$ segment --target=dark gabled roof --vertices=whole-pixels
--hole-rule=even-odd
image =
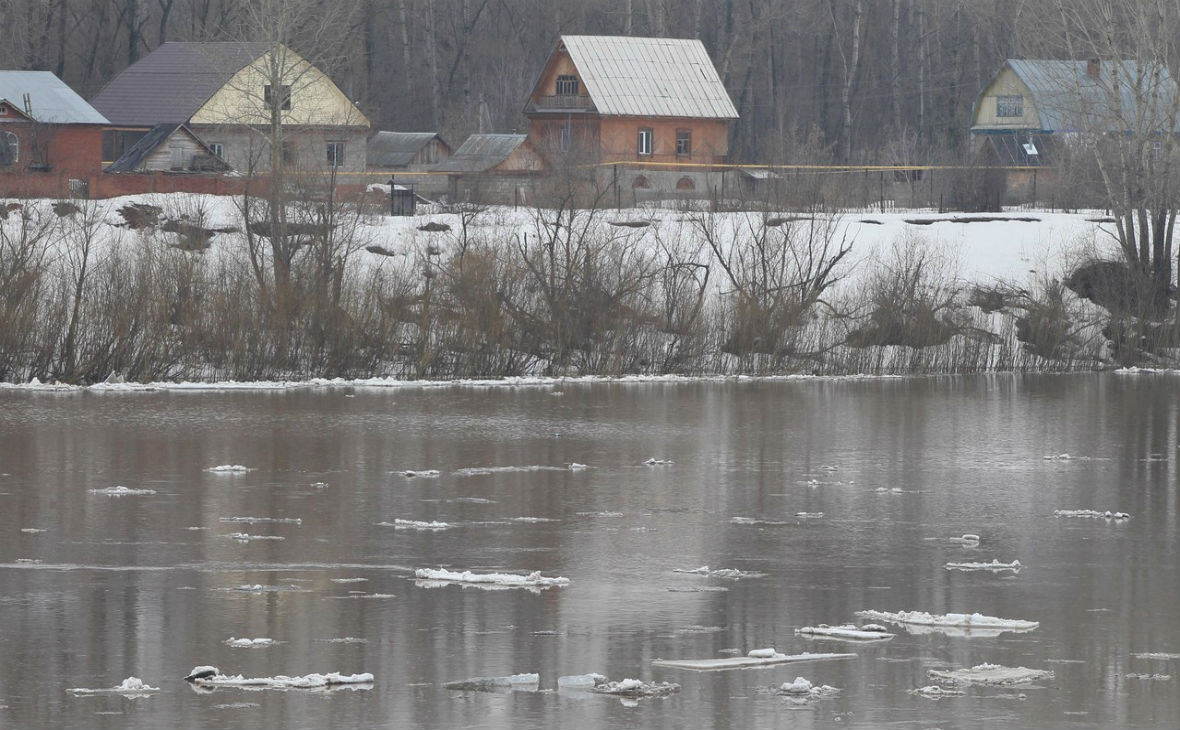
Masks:
[[[401,132],[379,131],[367,141],[367,166],[372,167],[399,167],[411,164],[415,156],[431,141],[437,139],[444,145],[447,145],[438,134],[430,132]]]
[[[6,99],[9,105],[23,114],[25,93],[29,96],[30,116],[34,121],[55,124],[107,124],[106,118],[51,72],[41,71],[0,70],[0,99]]]
[[[464,172],[471,173],[487,171],[502,163],[527,140],[527,134],[475,134],[468,137],[464,142],[450,157],[439,164],[433,169],[444,172]]]
[[[169,139],[178,130],[186,134],[196,141],[215,163],[213,165],[222,171],[230,170],[229,165],[217,158],[204,142],[183,124],[179,123],[163,123],[155,126],[117,159],[103,170],[108,173],[136,172],[151,154]]]
[[[265,42],[167,42],[123,71],[104,87],[91,102],[113,125],[150,126],[170,122],[185,122],[240,70],[267,52],[273,45]]]

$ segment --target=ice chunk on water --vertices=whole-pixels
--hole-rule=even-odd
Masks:
[[[557,685],[559,689],[565,688],[572,689],[591,689],[598,685],[607,682],[607,677],[601,674],[595,673],[587,673],[589,674],[562,676],[557,679]]]
[[[958,685],[1014,686],[1042,680],[1053,679],[1055,675],[1053,671],[1031,669],[1023,667],[1008,667],[1000,665],[984,663],[973,667],[955,670],[928,670],[927,674],[932,678]]]
[[[125,487],[120,485],[108,488],[92,489],[88,490],[90,493],[116,497],[125,496],[135,496],[152,495],[156,494],[156,490],[146,489],[137,489]]]
[[[949,543],[969,546],[977,546],[980,541],[979,535],[969,533],[958,537],[951,537],[947,539]]]
[[[231,533],[225,536],[231,539],[242,542],[257,541],[279,541],[287,539],[283,536],[265,535],[253,535],[246,533],[237,532]]]
[[[642,463],[647,466],[659,466],[672,465],[674,461],[666,459],[658,459],[654,457],[650,457]]]
[[[410,478],[435,478],[440,476],[440,470],[431,469],[415,470],[411,469],[399,472],[403,477]]]
[[[1128,679],[1136,679],[1158,681],[1168,681],[1172,679],[1171,675],[1156,673],[1152,674],[1142,673],[1128,673],[1123,676]]]
[[[79,695],[102,694],[116,693],[130,696],[141,695],[159,691],[158,687],[152,687],[139,678],[132,676],[126,678],[117,686],[109,688],[73,688],[67,689],[68,693]]]
[[[751,650],[747,653],[747,657],[762,659],[772,658],[778,656],[782,656],[781,655],[773,647]]]
[[[302,518],[285,518],[267,517],[245,516],[220,517],[218,522],[227,523],[254,524],[265,523],[302,525]]]
[[[1065,517],[1116,520],[1123,520],[1130,519],[1131,515],[1128,513],[1116,511],[1103,511],[1088,509],[1069,509],[1065,510],[1054,510],[1054,517]]]
[[[1133,653],[1131,656],[1144,659],[1165,660],[1180,660],[1180,653],[1162,652],[1145,652],[1141,653]]]
[[[905,625],[912,632],[911,626],[936,630],[942,632],[948,629],[962,630],[966,633],[981,630],[985,632],[1022,632],[1034,630],[1039,626],[1039,622],[999,618],[976,613],[972,614],[951,613],[939,615],[915,611],[888,612],[872,610],[856,611],[856,616]]]
[[[679,692],[681,688],[679,684],[664,682],[645,683],[638,679],[628,678],[618,682],[612,681],[595,686],[593,692],[631,698],[656,697],[666,696]]]
[[[233,687],[263,689],[318,689],[344,685],[364,686],[373,684],[374,677],[371,673],[345,674],[334,672],[321,674],[315,673],[299,676],[278,675],[271,677],[260,677],[248,678],[241,675],[223,675],[217,667],[205,665],[196,667],[185,677],[186,681],[206,687]]]
[[[391,526],[397,529],[431,530],[432,531],[449,529],[455,526],[453,524],[439,521],[423,521],[400,519],[395,519],[392,523],[386,522],[377,523],[380,526]]]
[[[585,464],[576,462],[572,462],[567,465],[569,470],[573,471],[577,471],[584,470],[590,468]]]
[[[970,571],[989,571],[998,572],[1009,571],[1018,573],[1023,567],[1019,560],[1015,560],[1010,563],[1002,563],[995,559],[989,562],[949,562],[945,564],[945,568],[949,570]]]
[[[463,571],[459,572],[442,569],[416,569],[415,578],[431,581],[438,581],[475,584],[488,584],[507,587],[542,588],[559,587],[569,585],[570,581],[567,577],[546,577],[541,575],[538,570],[525,575],[497,573],[474,573],[470,571]]]
[[[671,572],[687,574],[699,575],[716,578],[736,579],[758,578],[765,577],[764,573],[749,571],[744,571],[737,569],[730,568],[710,570],[709,566],[703,566],[693,569],[688,569],[674,568]]]
[[[956,689],[946,689],[936,685],[930,685],[913,689],[907,691],[908,694],[920,696],[932,700],[936,700],[948,697],[961,696],[965,695],[964,691]]]
[[[236,648],[257,648],[273,646],[278,643],[274,639],[268,638],[239,638],[231,637],[224,642],[228,646]]]
[[[753,656],[706,659],[657,659],[652,662],[652,666],[702,671],[740,669],[797,662],[842,659],[856,657],[851,653],[804,653],[795,655],[785,655],[776,653],[767,657],[757,657]]]
[[[777,691],[781,694],[800,699],[816,699],[835,696],[840,693],[840,689],[826,685],[815,685],[804,677],[797,677],[791,682],[785,682],[780,685]]]
[[[207,468],[203,471],[210,473],[221,474],[239,474],[248,472],[254,470],[251,468],[243,465],[233,464],[227,464],[223,465],[219,465]]]
[[[500,690],[529,691],[536,691],[539,686],[539,674],[533,673],[523,673],[508,676],[496,677],[477,677],[462,681],[448,683],[443,686],[447,689],[469,691],[496,691]]]
[[[850,624],[835,626],[821,625],[803,627],[795,630],[796,635],[806,635],[838,640],[867,642],[886,641],[892,639],[895,635],[879,625],[869,624],[860,627]]]

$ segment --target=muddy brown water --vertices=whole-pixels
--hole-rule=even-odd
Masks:
[[[1083,375],[646,383],[564,383],[542,386],[117,393],[0,391],[0,728],[386,728],[664,728],[709,727],[1175,728],[1180,725],[1180,659],[1138,656],[1180,653],[1180,375]],[[859,609],[978,613],[1041,622],[1035,632],[967,636],[898,631],[892,642],[860,646],[795,636],[795,627],[852,621]],[[180,678],[202,663],[247,676],[372,672],[372,686],[331,691],[195,691]],[[1018,688],[968,687],[963,695],[934,701],[907,692],[931,683],[926,672],[984,663],[1052,670],[1054,678]],[[854,651],[856,658],[707,674],[651,666],[655,658],[707,658],[772,646],[785,653]],[[566,576],[572,583],[538,593],[416,583],[411,571],[426,567]],[[556,689],[557,676],[587,673],[681,683],[676,696],[632,702]],[[447,681],[538,672],[541,691],[474,693],[444,689]],[[843,690],[836,698],[798,703],[769,690],[798,676]],[[74,696],[67,689],[112,687],[131,675],[160,689],[148,697]],[[946,562],[1021,562],[1018,574],[950,571]],[[705,565],[766,574],[737,581],[671,572]],[[1053,517],[1056,509],[1122,510],[1129,521]],[[448,531],[416,531],[380,525],[398,519],[447,522]],[[225,645],[228,638],[274,638],[274,646],[245,649]],[[119,497],[90,492],[116,486],[155,492]],[[977,548],[946,541],[967,532],[981,536]],[[239,475],[205,471],[225,463],[251,467]],[[437,478],[404,478],[408,470],[439,470]],[[242,542],[231,533],[285,538]],[[547,467],[485,472],[484,467]],[[244,516],[284,521],[233,522]]]

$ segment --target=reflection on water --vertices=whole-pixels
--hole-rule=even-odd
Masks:
[[[190,728],[714,727],[1176,727],[1180,722],[1180,507],[1177,503],[1180,377],[1098,375],[561,385],[562,399],[547,387],[338,390],[239,392],[45,393],[0,391],[0,727]],[[891,641],[853,646],[795,628],[847,624],[864,610],[981,614],[1040,622],[1032,632],[925,632],[907,625]],[[180,678],[206,663],[245,677],[372,672],[375,682],[361,691],[193,691]],[[652,661],[739,657],[769,646],[784,654],[854,652],[856,657],[715,673],[654,666]],[[555,689],[559,675],[680,683],[676,695],[638,699]],[[983,664],[1054,672],[1053,679],[1012,688],[974,685],[913,692]],[[571,583],[545,590],[415,579],[421,568],[569,578]],[[469,693],[445,689],[448,682],[539,673],[537,692]],[[114,688],[133,675],[160,690],[141,697],[69,695],[68,688]],[[803,700],[780,687],[800,677],[841,691]],[[1127,520],[1055,518],[1056,509],[1127,512]],[[947,570],[946,565],[1019,561],[1020,570]],[[226,643],[227,637],[270,637],[275,642],[245,650]]]

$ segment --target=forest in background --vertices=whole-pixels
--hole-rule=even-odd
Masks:
[[[840,161],[918,164],[963,160],[971,111],[977,92],[1006,58],[1025,55],[1067,57],[1047,45],[1042,31],[1054,4],[1004,0],[474,0],[6,0],[0,4],[0,68],[50,70],[88,99],[124,68],[166,41],[263,40],[274,35],[265,25],[287,14],[304,32],[283,31],[297,51],[323,67],[369,116],[376,129],[441,132],[453,145],[478,130],[505,132],[526,128],[523,105],[543,65],[562,33],[700,38],[704,42],[741,116],[732,133],[731,159],[771,163]]]

